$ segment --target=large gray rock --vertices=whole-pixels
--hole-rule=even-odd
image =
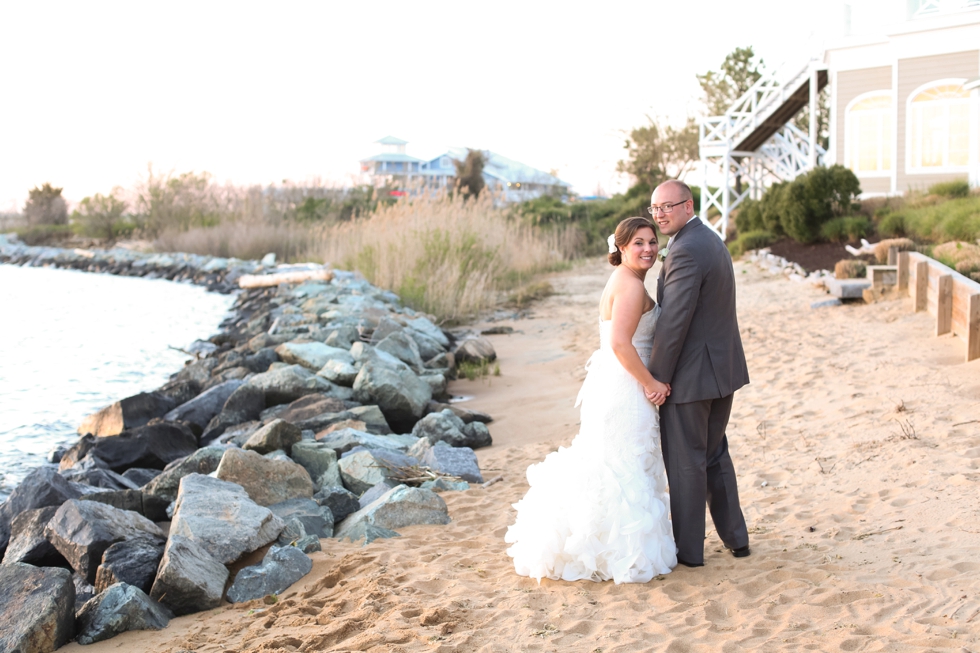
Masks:
[[[25,563],[12,563],[0,565],[0,647],[0,651],[15,653],[48,653],[66,644],[73,637],[75,620],[75,590],[70,571],[58,568],[39,568]]]
[[[360,509],[359,499],[355,494],[340,486],[324,486],[314,495],[313,499],[321,506],[329,508],[334,518],[335,523],[344,519],[344,518]]]
[[[272,512],[284,522],[294,519],[299,521],[303,526],[305,533],[319,537],[331,537],[333,533],[334,516],[328,507],[320,506],[314,499],[296,498],[268,507]]]
[[[108,490],[138,490],[138,485],[124,476],[104,467],[105,463],[99,462],[101,466],[77,464],[73,467],[61,470],[61,474],[70,481]],[[96,457],[89,455],[82,461],[83,463]]]
[[[111,586],[84,604],[77,616],[78,633],[76,642],[85,645],[108,639],[124,632],[135,630],[159,630],[165,628],[174,615],[169,609],[152,599],[140,588],[121,582]]]
[[[132,511],[147,517],[145,509],[144,510],[143,494],[141,490],[111,490],[91,492],[80,497],[80,500],[91,501],[96,501],[116,508],[121,510]]]
[[[356,327],[349,325],[342,325],[330,332],[324,343],[330,346],[349,350],[354,343],[360,341],[360,335]]]
[[[429,490],[399,485],[366,507],[346,517],[336,528],[335,535],[338,539],[346,537],[358,527],[371,526],[392,530],[414,524],[447,524],[451,521],[444,501],[435,493]]]
[[[422,369],[424,365],[418,346],[414,340],[402,331],[395,331],[383,339],[376,345],[376,349],[382,351],[389,353],[406,364],[414,370],[418,371]]]
[[[445,349],[449,349],[450,341],[442,330],[432,322],[424,317],[418,317],[410,320],[406,320],[406,325],[408,328],[418,332],[432,339]]]
[[[136,537],[143,536],[161,541],[166,537],[157,525],[135,512],[122,510],[97,502],[72,499],[66,502],[60,507],[45,528],[45,535],[76,571],[90,583],[95,583],[97,569],[104,553],[112,544]]]
[[[46,538],[44,531],[45,527],[58,510],[58,506],[50,506],[43,508],[25,511],[16,516],[12,521],[10,541],[3,559],[4,564],[19,562],[32,564],[38,566],[61,566],[65,562],[63,557]]]
[[[141,468],[130,468],[121,474],[137,486],[141,488],[158,476],[162,472],[160,470]]]
[[[96,593],[93,585],[89,583],[80,575],[76,572],[72,572],[72,580],[75,590],[75,600],[74,613],[77,614],[88,600],[94,597]]]
[[[317,374],[336,384],[348,387],[352,386],[359,370],[351,363],[338,360],[329,360],[317,373]]]
[[[366,405],[348,409],[347,413],[354,419],[365,423],[365,430],[370,433],[384,435],[393,433],[383,413],[379,407],[375,405]]]
[[[422,464],[429,467],[436,472],[457,477],[469,482],[480,483],[484,482],[479,467],[478,459],[472,449],[467,447],[434,446],[427,450],[421,460]]]
[[[409,467],[418,465],[418,461],[399,452],[380,449],[369,450],[365,449],[353,452],[338,461],[344,486],[356,494],[360,495],[379,483],[392,479],[391,467]]]
[[[255,452],[236,449],[229,449],[224,455],[217,470],[217,478],[241,485],[252,499],[260,505],[267,506],[297,497],[312,497],[314,490],[313,482],[308,473],[302,466],[292,462],[268,459]]]
[[[496,359],[496,352],[490,340],[481,336],[470,339],[461,341],[453,352],[457,363],[468,362],[480,363],[492,361]]]
[[[104,461],[109,469],[120,473],[131,467],[162,469],[169,463],[192,454],[198,447],[198,440],[190,428],[182,424],[166,423],[156,423],[125,431],[119,435],[106,437],[84,436],[66,452],[60,463],[60,468],[64,470],[72,467],[86,456],[93,455]]]
[[[431,387],[405,366],[399,368],[383,366],[373,361],[369,361],[363,365],[353,385],[355,399],[364,403],[374,403],[380,408],[388,423],[403,432],[421,418],[427,404],[432,398]]]
[[[376,435],[351,428],[343,428],[318,437],[317,442],[335,451],[338,456],[357,447],[363,447],[367,449],[385,449],[395,451],[404,451],[405,447],[401,442],[388,436]]]
[[[386,493],[399,485],[396,481],[385,480],[370,488],[361,495],[358,500],[358,509],[364,508],[372,503]]]
[[[274,413],[274,417],[290,422],[305,429],[308,422],[326,414],[331,414],[344,411],[346,407],[345,402],[337,398],[320,394],[306,396],[292,402],[286,406],[273,407],[263,414],[263,419],[267,420],[270,413]]]
[[[78,498],[82,493],[71,485],[69,481],[59,474],[57,470],[51,467],[39,467],[29,473],[13,491],[5,502],[0,505],[0,549],[6,548],[10,538],[11,521],[21,512],[51,506],[61,506],[66,500]]]
[[[461,407],[457,404],[448,404],[432,401],[427,407],[427,413],[440,412],[447,409],[462,420],[466,424],[476,421],[484,423],[489,423],[494,420],[490,415],[481,411]]]
[[[209,423],[222,409],[227,400],[244,382],[240,380],[229,380],[214,386],[187,402],[166,413],[164,419],[171,421],[183,421],[191,424],[198,434],[202,433]]]
[[[290,546],[282,547],[273,546],[260,564],[240,570],[228,591],[228,600],[234,603],[239,603],[281,593],[312,570],[312,560],[298,548]]]
[[[302,433],[301,429],[289,422],[280,419],[276,419],[251,435],[244,445],[243,449],[255,451],[261,454],[265,454],[278,450],[283,450],[289,455],[294,445],[302,439]]]
[[[173,407],[183,404],[202,392],[202,383],[192,380],[173,380],[159,388],[156,392],[172,400],[173,404],[169,410]]]
[[[304,440],[292,445],[291,458],[306,469],[318,488],[324,485],[340,485],[340,474],[338,464],[338,453],[329,445],[322,442]]]
[[[299,365],[292,365],[285,367],[277,368],[250,378],[247,383],[262,390],[265,395],[266,406],[271,406],[294,401],[306,395],[331,392],[337,386]]]
[[[227,447],[203,447],[187,457],[171,463],[166,467],[162,473],[147,484],[142,490],[146,493],[173,502],[177,497],[181,479],[191,474],[201,474],[206,475],[216,471]]]
[[[317,342],[303,343],[288,342],[281,345],[275,350],[279,357],[288,364],[297,364],[315,372],[321,369],[328,361],[333,360],[349,363],[353,363],[353,358],[347,349],[343,349]]]
[[[244,383],[231,394],[219,413],[213,417],[204,430],[200,439],[202,444],[206,444],[220,437],[229,427],[246,422],[257,419],[265,407],[265,394],[261,389]]]
[[[85,418],[77,430],[80,435],[90,433],[97,436],[108,436],[117,435],[125,430],[145,425],[152,419],[162,416],[176,406],[174,399],[158,392],[151,392],[134,395],[116,402]]]
[[[173,534],[169,538],[152,587],[150,596],[166,606],[179,616],[210,609],[216,607],[220,604],[229,573],[226,567],[209,554],[200,544],[179,534]]]
[[[97,593],[101,593],[116,583],[124,583],[134,586],[147,593],[150,591],[160,561],[164,550],[164,542],[155,538],[137,537],[110,545],[102,557],[102,562],[97,569],[94,588]]]
[[[441,440],[454,447],[469,447],[473,449],[491,445],[492,441],[488,430],[484,424],[479,422],[473,422],[466,424],[449,409],[430,413],[417,422],[412,430],[412,434],[420,438],[426,438],[432,445]]]
[[[276,517],[270,509],[256,504],[240,485],[200,474],[193,474],[182,478],[169,533],[183,536],[197,543],[217,561],[226,564],[236,561],[244,554],[251,552],[275,540],[284,527],[282,520]]]

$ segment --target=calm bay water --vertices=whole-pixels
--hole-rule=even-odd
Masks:
[[[45,462],[45,455],[54,445],[74,443],[81,418],[123,397],[159,387],[183,366],[187,356],[167,346],[184,348],[194,340],[212,335],[234,301],[232,296],[206,292],[204,288],[161,280],[150,280],[61,270],[0,265],[0,501],[4,500],[19,480],[32,468]]]

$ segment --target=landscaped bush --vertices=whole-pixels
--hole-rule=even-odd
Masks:
[[[973,277],[980,272],[980,246],[964,242],[954,241],[941,244],[933,248],[932,256],[946,265],[955,269],[962,274]]]
[[[915,244],[912,240],[905,238],[895,238],[893,239],[886,239],[875,244],[874,252],[877,263],[882,264],[887,263],[889,251],[893,246],[900,251],[915,251]]]
[[[920,241],[943,242],[954,240],[970,242],[980,239],[980,197],[972,196],[931,204],[914,206],[910,205],[883,218],[878,225],[879,234],[886,236],[906,236]]]
[[[847,242],[854,243],[870,234],[873,229],[871,222],[864,216],[835,217],[822,225],[820,231],[822,239],[838,243]]]
[[[798,242],[810,243],[819,239],[821,226],[833,218],[845,215],[851,211],[853,200],[860,192],[860,184],[852,171],[840,165],[835,165],[828,168],[819,167],[791,181],[782,193],[780,204],[780,222],[785,233]]]
[[[835,265],[835,279],[842,279],[861,278],[865,277],[867,272],[866,263],[859,259],[849,259],[838,261]]]
[[[728,249],[734,259],[746,252],[766,247],[775,241],[775,237],[767,231],[763,230],[755,230],[753,231],[740,232],[737,239],[728,243]]]
[[[969,183],[965,180],[956,180],[952,181],[937,183],[929,187],[928,192],[929,195],[936,195],[949,198],[958,198],[967,197],[970,192]]]
[[[73,234],[70,226],[66,224],[37,224],[32,226],[23,227],[15,230],[20,240],[27,245],[45,245],[59,242],[71,238]]]
[[[896,213],[886,212],[879,220],[877,226],[877,230],[880,235],[893,238],[904,237],[907,233],[906,217],[901,213]]]

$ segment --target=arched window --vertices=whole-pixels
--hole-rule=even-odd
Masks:
[[[914,91],[909,98],[908,119],[908,168],[910,172],[934,172],[946,170],[965,170],[969,164],[970,111],[969,94],[963,87],[964,80],[959,79],[937,81]]]
[[[847,166],[859,175],[870,176],[877,174],[888,175],[892,168],[893,118],[893,99],[890,91],[876,91],[857,96],[846,108],[845,138]]]

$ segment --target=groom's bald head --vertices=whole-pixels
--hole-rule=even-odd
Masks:
[[[664,235],[672,236],[683,228],[694,214],[693,195],[689,185],[679,180],[667,180],[656,187],[651,198],[651,216]]]

